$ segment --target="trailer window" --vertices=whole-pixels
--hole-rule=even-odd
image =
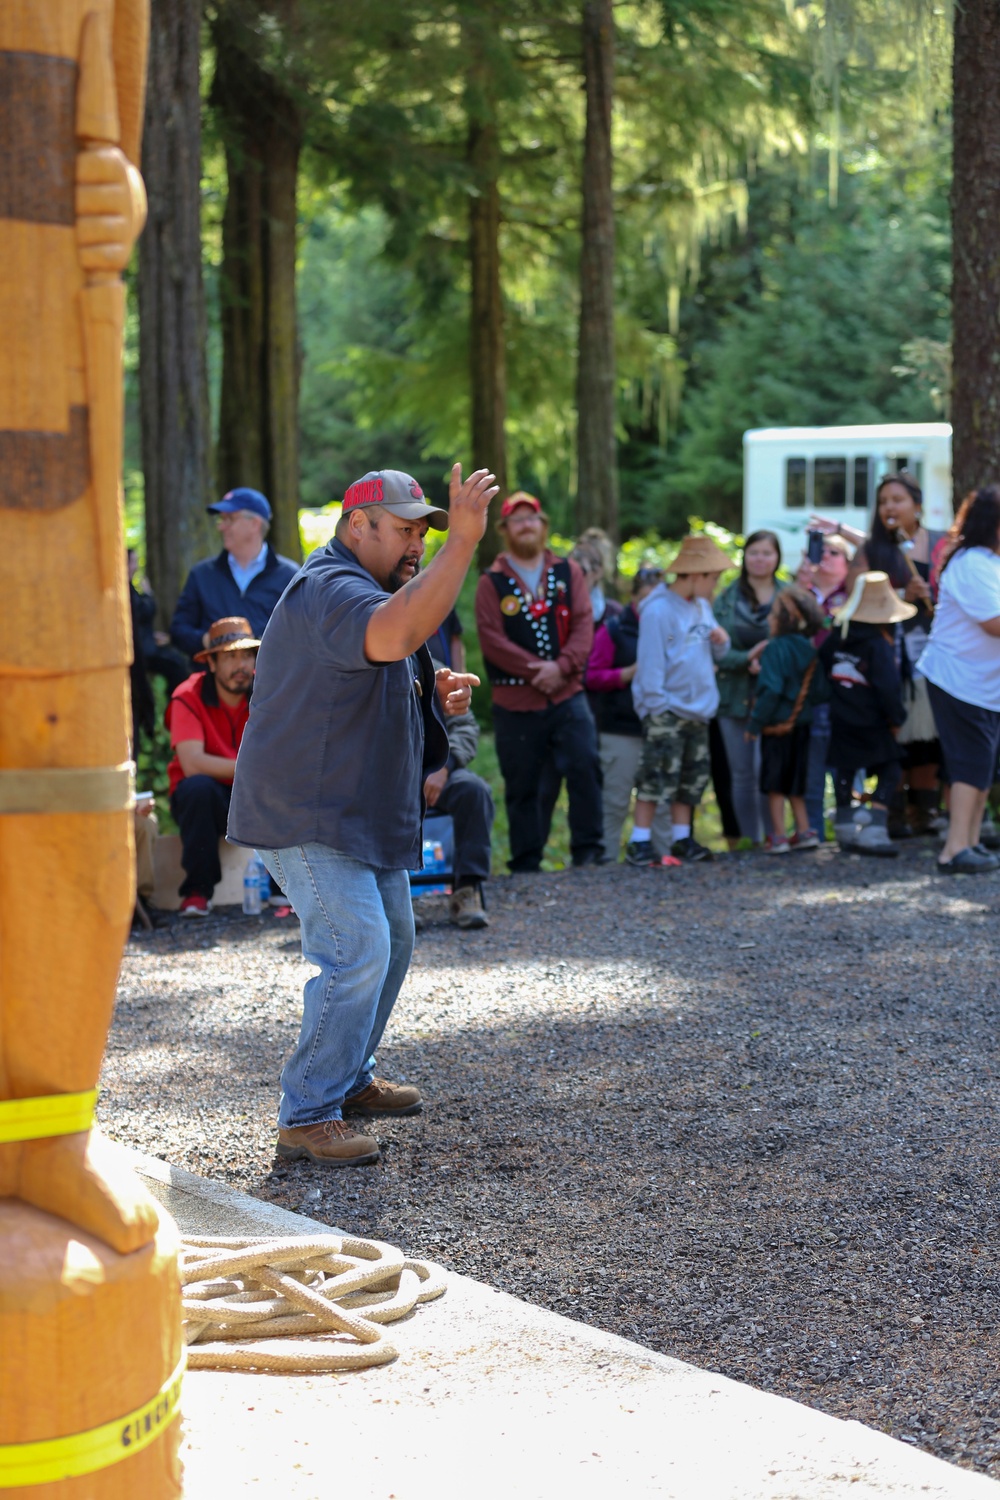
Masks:
[[[785,503],[787,508],[805,508],[807,503],[806,486],[806,460],[802,458],[787,458],[786,463],[786,490]]]
[[[855,457],[853,469],[853,504],[855,508],[868,508],[870,460],[866,457]]]
[[[847,481],[847,458],[825,457],[817,457],[814,462],[813,491],[813,506],[818,510],[833,508],[842,508],[846,506]]]

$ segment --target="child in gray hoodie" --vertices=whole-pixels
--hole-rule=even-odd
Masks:
[[[730,646],[728,634],[716,623],[710,604],[721,575],[732,566],[729,558],[708,536],[688,536],[668,572],[675,575],[669,586],[660,583],[641,603],[637,665],[632,684],[633,703],[642,725],[643,743],[637,775],[634,828],[624,859],[634,866],[654,865],[650,831],[657,804],[670,800],[673,830],[672,857],[687,861],[711,859],[711,852],[692,838],[692,818],[710,777],[708,722],[716,713],[719,701],[714,664]]]

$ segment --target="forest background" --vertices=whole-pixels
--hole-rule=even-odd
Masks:
[[[688,529],[691,516],[739,531],[743,430],[753,426],[951,419],[959,491],[1000,470],[1000,266],[990,236],[1000,193],[1000,19],[991,0],[969,0],[960,8],[923,0],[460,0],[432,5],[416,0],[156,0],[142,164],[151,210],[130,281],[125,487],[130,540],[139,544],[165,623],[191,563],[218,547],[204,505],[238,483],[263,489],[274,505],[273,545],[293,558],[330,532],[329,514],[300,526],[300,510],[334,505],[352,480],[373,467],[406,468],[440,502],[452,462],[492,468],[506,493],[518,486],[539,494],[562,535],[600,524],[625,548],[626,565]],[[484,564],[497,544],[492,526],[480,552]]]

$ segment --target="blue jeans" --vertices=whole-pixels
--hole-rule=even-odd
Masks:
[[[731,799],[741,836],[759,844],[771,829],[768,798],[760,792],[761,753],[759,736],[747,741],[746,734],[750,722],[749,717],[741,718],[718,716],[718,722],[730,771]]]
[[[827,758],[831,737],[831,711],[828,702],[814,706],[811,724],[805,801],[810,826],[818,835],[821,841],[826,841],[824,809],[827,769]]]
[[[259,852],[268,870],[289,898],[300,921],[303,957],[321,971],[304,983],[303,1015],[298,1044],[282,1070],[279,1127],[290,1128],[341,1118],[344,1100],[364,1090],[374,1077],[375,1053],[407,971],[414,943],[414,923],[407,871],[373,867],[320,843]]]

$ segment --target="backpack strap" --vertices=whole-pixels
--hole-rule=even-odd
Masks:
[[[763,726],[762,735],[773,736],[781,736],[789,734],[793,729],[806,700],[819,659],[814,656],[805,672],[801,686],[790,715],[786,720],[778,724]]]

